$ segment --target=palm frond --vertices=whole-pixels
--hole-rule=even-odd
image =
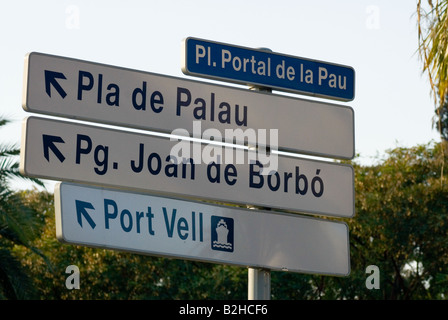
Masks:
[[[31,177],[24,176],[20,173],[19,168],[19,162],[12,157],[6,156],[2,157],[0,153],[0,181],[6,182],[7,180],[16,179],[21,179],[35,183],[40,186],[45,188],[44,183],[39,179]],[[13,156],[19,154],[20,151],[16,150],[11,150],[3,152]],[[1,152],[1,146],[0,149]]]
[[[44,187],[44,183],[37,179],[23,176],[20,172],[18,158],[20,151],[15,144],[0,144],[0,298],[9,299],[19,299],[32,298],[35,290],[30,279],[26,274],[25,270],[12,254],[10,248],[14,245],[19,245],[27,248],[44,259],[51,269],[48,259],[37,248],[33,246],[33,242],[39,235],[40,228],[36,210],[27,204],[19,193],[15,193],[10,189],[9,184],[10,180],[19,178],[32,181],[39,185]],[[8,123],[7,119],[0,117],[0,127]]]
[[[448,75],[447,73],[448,67],[448,1],[444,0],[436,1],[435,5],[432,1],[428,1],[431,9],[427,13],[422,7],[422,0],[417,1],[417,10],[419,50],[419,55],[423,62],[423,71],[427,73],[434,98],[436,106],[443,105],[448,93]]]
[[[19,261],[12,256],[10,251],[5,249],[0,249],[0,295],[8,299],[31,299],[35,297],[35,289],[30,278],[23,270],[21,266]]]
[[[11,121],[3,117],[0,117],[0,127],[5,125]]]
[[[17,144],[9,144],[7,145],[0,145],[0,157],[14,156],[18,156],[20,153],[20,149],[15,145]]]

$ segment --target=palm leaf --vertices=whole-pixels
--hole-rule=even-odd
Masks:
[[[448,0],[437,1],[434,5],[432,1],[428,1],[431,9],[428,13],[422,7],[422,1],[419,0],[417,4],[418,29],[419,49],[419,53],[424,65],[423,69],[428,75],[432,92],[434,96],[436,106],[443,105],[448,93],[448,79],[447,75],[448,65]]]
[[[35,289],[30,278],[23,270],[21,266],[19,261],[12,256],[9,250],[3,249],[0,248],[0,297],[8,299],[27,299],[35,297]]]
[[[32,282],[27,275],[20,263],[12,255],[10,249],[13,245],[20,245],[30,249],[32,252],[37,254],[45,260],[50,268],[51,267],[46,258],[39,250],[32,245],[32,241],[38,236],[39,226],[39,221],[37,218],[37,212],[32,208],[28,206],[20,195],[12,191],[8,186],[10,180],[19,178],[32,181],[39,185],[44,187],[44,184],[38,179],[22,176],[19,170],[19,163],[17,157],[21,151],[13,144],[6,145],[0,144],[0,298],[13,299],[22,299],[31,297],[34,292]],[[0,117],[0,127],[8,123],[10,121]]]
[[[2,153],[12,156],[18,155],[20,151],[14,150],[6,150],[5,147],[2,151],[2,146],[0,146],[0,181],[4,181],[14,179],[22,179],[33,182],[40,186],[45,188],[44,183],[40,179],[24,176],[20,173],[19,168],[19,163],[13,158],[5,156],[2,157]]]

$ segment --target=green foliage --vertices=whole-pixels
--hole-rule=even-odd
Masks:
[[[448,37],[446,36],[448,29],[448,11],[447,13],[448,4],[447,0],[438,0],[434,1],[428,0],[429,10],[425,10],[421,0],[417,0],[417,9],[419,52],[423,62],[423,71],[428,73],[429,81],[435,98],[436,104],[441,106],[445,104],[445,100],[448,95]]]
[[[20,195],[10,190],[9,185],[10,179],[19,177],[23,179],[18,170],[19,164],[16,157],[19,153],[19,149],[12,145],[0,145],[0,299],[21,299],[34,297],[35,291],[30,279],[18,260],[10,253],[15,246],[20,246],[27,247],[33,254],[41,254],[31,243],[39,235],[38,231],[41,227],[36,217],[36,211],[27,204]],[[0,118],[0,127],[8,123],[6,119]],[[36,179],[30,179],[40,185],[43,183]]]
[[[397,148],[388,152],[387,156],[373,166],[361,166],[354,161],[356,198],[356,216],[346,220],[350,229],[351,271],[349,277],[338,277],[281,272],[272,272],[271,283],[272,299],[445,299],[448,293],[448,186],[440,168],[444,160],[443,144],[430,144],[409,148]],[[39,299],[247,299],[247,268],[140,255],[110,250],[77,246],[59,243],[55,236],[53,195],[46,192],[28,191],[19,194],[23,203],[36,212],[36,220],[40,233],[29,246],[11,245],[7,248],[28,274]],[[68,275],[65,270],[68,265],[77,265],[80,270],[80,289],[66,289],[65,282]],[[379,268],[380,289],[370,289],[366,288],[366,267],[374,264]],[[42,256],[49,257],[47,262]],[[42,254],[34,254],[39,250]]]
[[[34,284],[39,291],[39,299],[217,299],[247,299],[247,274],[245,269],[235,267],[141,255],[110,250],[70,245],[57,242],[55,235],[54,206],[52,194],[33,192],[27,194],[27,198],[31,205],[45,210],[41,216],[45,221],[45,226],[40,237],[33,243],[50,259],[49,264],[38,256],[29,254],[29,250],[25,248],[16,248],[14,253],[31,273]],[[68,290],[65,285],[66,278],[70,275],[65,273],[65,268],[70,265],[77,265],[80,270],[80,289]]]
[[[447,141],[448,141],[448,101],[445,101],[443,105],[439,106],[435,111],[435,116],[433,119],[433,128],[437,129],[437,130],[440,134],[441,138]]]
[[[448,271],[448,242],[446,221],[448,217],[448,189],[441,177],[440,163],[446,162],[441,151],[442,145],[438,144],[433,147],[419,146],[412,148],[397,148],[389,152],[388,158],[379,165],[365,168],[356,165],[356,218],[350,223],[352,250],[355,259],[366,266],[372,264],[377,265],[381,271],[381,291],[370,291],[372,298],[395,299],[436,299],[445,296],[448,290],[438,285],[439,278]]]
[[[429,9],[425,11],[424,6],[421,0],[418,0],[417,5],[418,34],[419,46],[419,54],[423,64],[423,72],[427,73],[436,108],[433,122],[433,126],[438,130],[442,138],[448,140],[448,103],[447,99],[448,95],[448,37],[446,36],[448,32],[448,0],[428,1]]]
[[[351,271],[349,277],[343,278],[324,276],[309,276],[297,274],[273,274],[272,291],[274,298],[283,299],[445,299],[448,293],[448,187],[441,175],[441,166],[446,160],[442,151],[443,144],[417,146],[413,148],[397,148],[388,152],[387,158],[372,166],[360,166],[355,163],[356,214],[354,218],[347,220],[350,231]],[[365,269],[370,265],[377,265],[380,271],[380,289],[367,289],[365,283],[368,276]]]

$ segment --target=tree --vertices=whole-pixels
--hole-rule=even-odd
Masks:
[[[397,148],[389,150],[386,158],[371,166],[362,166],[354,163],[356,199],[356,215],[347,221],[350,230],[351,272],[349,277],[339,277],[293,274],[273,274],[272,290],[277,299],[385,299],[446,299],[448,291],[448,187],[440,182],[440,162],[446,160],[440,143],[417,146],[412,148]],[[379,273],[379,289],[368,288],[366,281],[369,275],[365,270],[370,266],[377,266]]]
[[[422,5],[422,1],[418,0],[417,5],[419,52],[424,64],[423,71],[428,73],[431,88],[436,100],[436,105],[443,105],[448,95],[448,39],[446,36],[448,29],[448,14],[447,10],[448,0],[436,0],[434,5],[432,0],[428,0],[430,10],[426,11]]]
[[[432,146],[424,145],[411,148],[399,148],[389,151],[388,158],[379,165],[363,168],[356,166],[356,216],[351,226],[351,241],[353,253],[356,257],[355,263],[362,265],[361,272],[368,265],[377,265],[381,273],[381,281],[380,290],[370,290],[366,292],[366,297],[389,299],[438,299],[444,297],[448,292],[443,283],[447,281],[448,267],[448,227],[446,223],[448,216],[448,188],[440,182],[440,163],[446,161],[440,142]]]
[[[11,252],[14,247],[18,245],[27,247],[32,251],[38,254],[41,254],[36,248],[31,245],[31,241],[38,236],[38,222],[36,219],[36,212],[25,203],[20,195],[13,192],[9,187],[10,180],[14,178],[23,178],[19,172],[19,164],[15,158],[19,154],[20,150],[13,145],[0,145],[0,298],[13,299],[20,299],[32,297],[34,292],[31,281],[19,261],[13,256]],[[8,120],[0,118],[0,127],[8,123]],[[29,179],[40,185],[44,185],[38,179]]]
[[[395,148],[375,165],[365,166],[353,163],[355,173],[356,215],[347,221],[350,233],[351,274],[347,277],[336,277],[283,272],[272,272],[271,283],[272,299],[442,299],[448,296],[448,186],[440,183],[440,161],[446,161],[440,142],[408,148]],[[34,190],[20,193],[21,200],[38,213],[39,223],[44,226],[40,236],[33,239],[31,244],[48,257],[50,265],[36,254],[29,254],[30,249],[22,246],[15,246],[12,251],[14,255],[29,271],[39,299],[247,299],[247,268],[148,256],[104,249],[92,248],[59,243],[55,236],[53,194]],[[80,271],[80,289],[66,289],[65,282],[68,276],[65,271],[69,265],[76,265]],[[377,267],[379,288],[366,286],[366,281],[370,275],[365,271],[372,265]]]
[[[446,36],[448,32],[448,14],[447,10],[448,4],[448,0],[437,0],[434,4],[432,0],[428,0],[429,7],[428,11],[423,8],[422,1],[418,0],[417,6],[419,53],[423,63],[423,71],[427,73],[436,108],[435,126],[439,131],[443,139],[447,140],[447,119],[448,75],[448,37]]]

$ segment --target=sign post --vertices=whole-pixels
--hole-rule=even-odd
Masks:
[[[248,300],[270,300],[271,292],[271,271],[268,269],[256,268],[248,267]],[[261,92],[271,93],[272,91],[270,88],[254,85],[250,87],[250,90]],[[261,151],[259,146],[250,146],[256,149],[257,152]],[[261,50],[268,52],[273,52],[269,49],[265,48]],[[270,208],[266,206],[265,210],[270,210]],[[251,207],[254,209],[256,207]]]
[[[184,74],[251,85],[253,90],[270,92],[274,89],[338,100],[349,101],[354,99],[355,71],[350,67],[275,53],[268,49],[254,49],[195,38],[189,37],[183,41],[182,70]],[[270,295],[270,270],[250,269],[248,274],[249,280],[249,299],[268,299]]]
[[[248,267],[248,299],[270,299],[271,270],[347,276],[350,272],[348,228],[345,223],[289,213],[278,213],[276,209],[312,215],[349,218],[355,214],[354,172],[352,166],[335,162],[321,161],[281,154],[277,150],[336,159],[352,159],[355,154],[353,109],[346,106],[271,94],[274,89],[342,101],[353,101],[355,92],[355,73],[352,67],[276,53],[268,49],[253,49],[189,37],[183,41],[183,69],[184,74],[250,85],[251,91],[39,53],[31,53],[26,56],[22,107],[29,112],[95,122],[140,130],[126,131],[66,121],[29,117],[23,121],[20,168],[22,174],[33,177],[62,180],[55,188],[56,230],[58,239],[64,242],[162,256],[243,266]],[[207,204],[202,199],[247,206],[253,210]],[[146,130],[172,134],[171,138],[156,137]],[[78,185],[72,182],[86,183],[91,186]],[[202,139],[193,141],[185,137]]]
[[[270,300],[271,292],[271,272],[269,269],[253,268],[248,268],[248,300]]]

